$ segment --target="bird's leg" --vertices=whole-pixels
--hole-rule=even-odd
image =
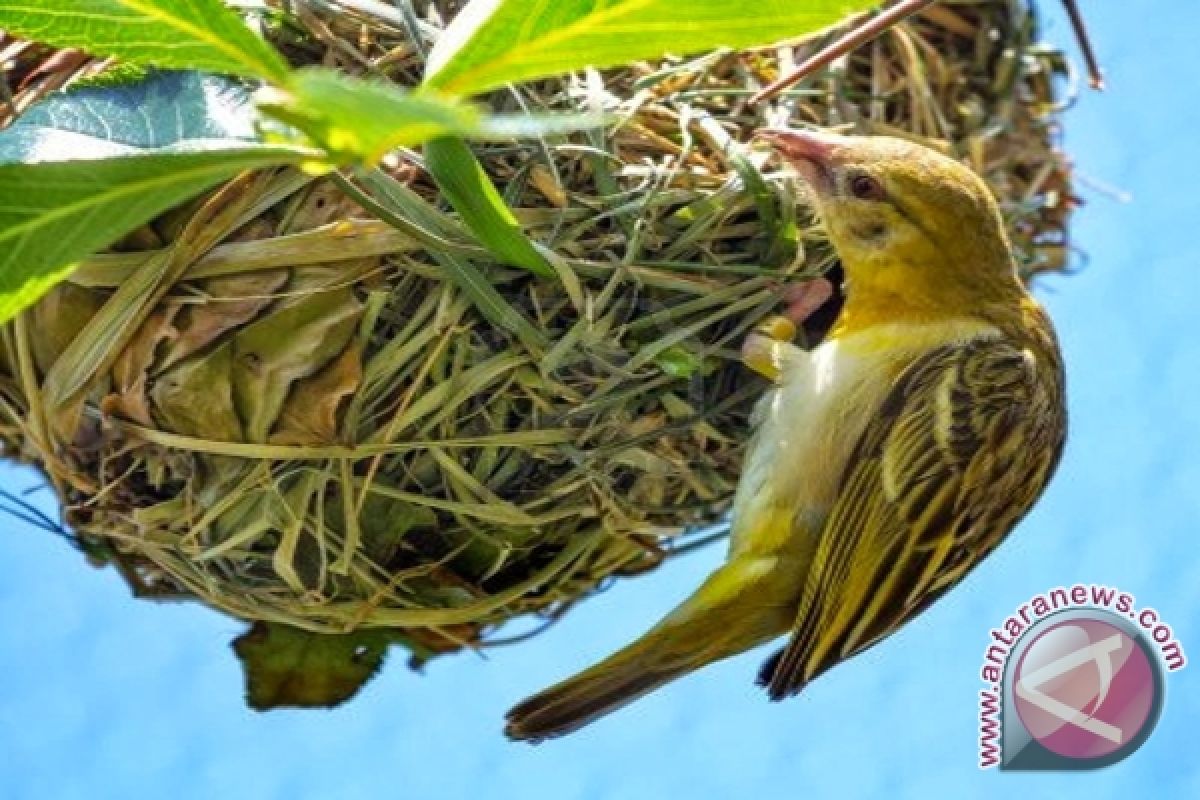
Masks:
[[[774,381],[778,379],[787,360],[803,352],[792,344],[798,325],[802,323],[831,297],[833,292],[832,284],[824,277],[786,286],[781,293],[781,297],[787,304],[783,314],[771,316],[758,325],[753,333],[746,337],[742,350],[742,361],[751,369]]]
[[[834,288],[831,282],[827,278],[822,277],[789,285],[784,288],[781,294],[784,301],[788,304],[783,316],[795,325],[799,325],[804,322],[833,296]]]

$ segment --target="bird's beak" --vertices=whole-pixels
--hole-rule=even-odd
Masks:
[[[764,128],[755,132],[753,140],[767,142],[791,165],[798,171],[803,179],[820,195],[830,194],[834,188],[834,168],[840,163],[842,154],[849,145],[848,137],[820,131],[785,128]]]

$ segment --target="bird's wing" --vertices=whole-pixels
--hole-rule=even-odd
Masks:
[[[922,356],[902,373],[874,418],[867,425],[849,461],[806,578],[793,635],[786,647],[764,665],[760,678],[774,700],[796,692],[819,673],[884,638],[942,594],[993,549],[1035,501],[1056,465],[1065,430],[1056,354],[1042,358],[1004,338],[990,338],[939,347]]]

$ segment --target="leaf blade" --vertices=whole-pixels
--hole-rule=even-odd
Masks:
[[[445,248],[431,248],[429,252],[450,279],[471,301],[479,312],[499,328],[507,331],[520,341],[528,352],[541,356],[550,346],[543,332],[508,302],[471,261]],[[388,176],[377,172],[367,175],[364,183],[370,191],[360,189],[347,179],[335,178],[351,198],[382,220],[403,230],[411,230],[413,224],[437,228],[437,233],[446,233],[446,229],[435,221],[436,213],[431,209],[422,209],[423,201],[404,187],[397,184]]]
[[[478,139],[507,139],[567,132],[598,125],[604,120],[597,115],[573,114],[487,114],[462,99],[434,92],[412,92],[374,77],[357,78],[325,68],[316,67],[297,70],[283,87],[262,90],[258,101],[259,109],[303,133],[313,143],[326,151],[334,162],[373,164],[398,147],[411,146],[444,136],[454,135]]]
[[[423,149],[426,166],[442,193],[482,244],[501,262],[521,267],[542,277],[556,277],[555,271],[522,230],[519,222],[483,169],[471,150],[460,138],[444,137],[428,141]]]
[[[693,0],[684,11],[676,0],[613,0],[605,4],[590,0],[561,0],[531,8],[527,0],[473,0],[453,21],[431,51],[424,86],[455,94],[470,95],[508,83],[570,71],[587,66],[604,67],[670,53],[680,55],[721,47],[741,48],[768,44],[819,30],[842,19],[845,15],[878,5],[874,0],[760,0],[749,14],[744,4],[722,0]]]
[[[149,66],[199,70],[283,81],[290,71],[280,55],[219,0],[37,0],[26,4],[8,3],[0,5],[0,30],[63,48],[76,48],[101,55],[115,56],[129,62]]]
[[[261,92],[258,103],[260,110],[294,127],[330,154],[332,159],[343,162],[357,160],[372,164],[397,147],[418,144],[429,138],[451,132],[466,132],[478,128],[482,116],[478,109],[454,98],[442,97],[432,93],[411,93],[383,81],[372,78],[355,78],[330,69],[317,67],[296,70],[282,90],[269,89]]]
[[[94,87],[53,96],[31,110],[0,135],[0,323],[16,314],[70,272],[69,265],[105,246],[162,211],[244,170],[300,161],[312,154],[296,148],[266,144],[253,139],[252,109],[245,91],[230,81],[191,73],[152,73],[145,81],[123,87]]]
[[[343,634],[320,634],[277,623],[259,621],[231,643],[244,671],[246,704],[256,712],[285,707],[314,708],[332,708],[353,697],[381,668],[393,636],[386,631],[364,630]]]
[[[242,171],[300,160],[295,150],[258,145],[176,155],[130,156],[98,162],[77,161],[56,163],[0,165],[0,271],[0,323],[9,319],[70,273],[73,262],[105,247],[127,232],[173,206]],[[26,195],[25,205],[8,205],[18,195]],[[100,188],[79,198],[80,190],[95,189],[98,181]],[[5,224],[20,215],[26,218],[14,224]],[[96,215],[104,215],[101,224],[93,224]],[[30,185],[40,185],[31,198]]]

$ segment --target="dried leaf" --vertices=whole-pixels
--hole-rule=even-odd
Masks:
[[[180,316],[178,327],[180,334],[163,360],[162,368],[166,368],[198,352],[225,333],[246,323],[274,300],[273,294],[287,282],[288,274],[285,270],[271,270],[216,278],[204,282],[200,287],[208,299],[204,304],[188,305]]]
[[[234,359],[232,377],[236,407],[245,425],[246,441],[265,442],[280,413],[293,383],[317,372],[346,347],[361,315],[362,306],[350,289],[340,289],[306,295],[291,305],[257,321],[241,331],[233,340]]]
[[[40,374],[44,374],[78,334],[103,305],[103,297],[98,293],[67,282],[56,287],[38,301],[32,310],[34,327],[38,334],[31,342],[35,364]]]
[[[332,182],[320,182],[311,186],[303,201],[290,220],[286,230],[280,233],[308,231],[330,223],[342,222],[353,218],[368,216],[362,209]]]
[[[228,343],[205,355],[194,357],[176,366],[155,380],[150,395],[154,414],[161,420],[164,428],[173,432],[220,441],[244,441],[242,425],[234,406],[232,377],[233,351],[232,343]]]
[[[314,444],[332,444],[338,440],[338,424],[337,413],[342,401],[356,391],[362,379],[362,347],[356,342],[352,342],[337,359],[316,374],[297,382],[285,401],[275,431],[270,438],[271,443],[301,445]]]
[[[149,375],[158,349],[161,344],[176,337],[177,331],[173,323],[180,309],[178,304],[171,303],[160,306],[142,323],[127,347],[121,351],[113,366],[112,373],[113,385],[111,394],[104,398],[103,407],[105,413],[125,417],[147,426],[153,423],[146,390]]]

